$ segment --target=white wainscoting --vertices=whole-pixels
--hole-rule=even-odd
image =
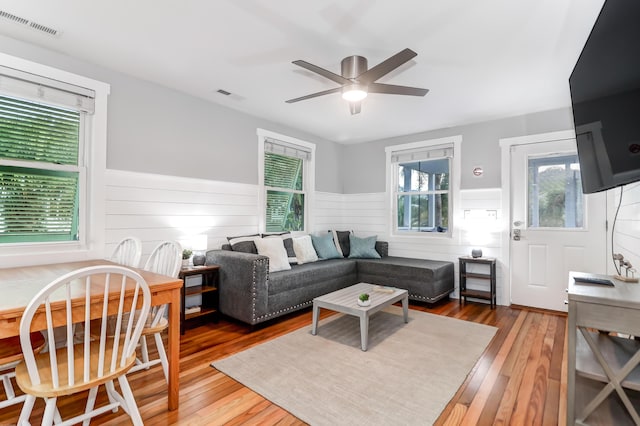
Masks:
[[[136,236],[143,241],[142,264],[157,244],[164,240],[183,240],[188,237],[203,234],[207,235],[209,248],[219,248],[228,236],[251,234],[258,232],[258,185],[252,185],[141,173],[113,170],[108,170],[106,178],[106,241],[105,256],[109,255],[119,240],[130,235]]]
[[[454,262],[456,266],[456,291],[451,297],[458,297],[458,257],[470,255],[472,248],[477,247],[482,248],[484,256],[496,257],[498,261],[497,274],[497,304],[509,304],[508,292],[502,285],[502,253],[501,234],[503,227],[501,189],[496,189],[464,190],[460,193],[460,206],[454,209],[454,231],[451,238],[431,234],[422,236],[403,237],[390,235],[391,227],[389,213],[390,201],[385,193],[351,194],[338,194],[316,193],[316,205],[314,210],[316,214],[314,232],[331,229],[352,230],[358,236],[377,235],[379,239],[389,241],[389,255],[397,256],[448,261]],[[471,287],[485,284],[471,281]]]
[[[613,244],[613,251],[616,253],[621,253],[630,261],[634,268],[640,271],[640,183],[635,183],[624,186],[623,194],[614,231]],[[614,213],[620,199],[620,189],[614,189]],[[612,224],[612,217],[609,223]],[[639,276],[638,271],[635,276]],[[613,263],[609,262],[610,266]]]
[[[258,208],[258,185],[252,185],[113,170],[108,170],[106,194],[106,243],[105,256],[109,255],[119,240],[130,235],[136,236],[143,241],[143,263],[158,243],[164,240],[180,240],[199,234],[207,235],[209,249],[218,248],[227,241],[225,237],[257,233],[259,225]],[[389,200],[385,193],[343,194],[315,192],[312,208],[310,231],[316,234],[330,229],[351,230],[358,236],[377,235],[380,240],[388,241],[390,255],[427,259],[451,261],[456,264],[456,298],[458,285],[458,257],[470,254],[472,248],[481,247],[485,256],[496,257],[501,264],[502,252],[500,233],[502,222],[501,189],[461,190],[459,206],[454,210],[454,231],[451,238],[434,235],[403,237],[390,235]],[[501,266],[498,269],[497,299],[499,304],[509,304],[501,283]],[[487,231],[478,236],[477,230]],[[473,241],[479,237],[483,241]]]

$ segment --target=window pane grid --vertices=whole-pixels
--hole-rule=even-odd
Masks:
[[[69,165],[78,164],[80,113],[62,109],[0,96],[0,157],[12,159],[44,162]]]
[[[24,169],[5,167],[0,167],[0,242],[14,242],[60,240],[71,240],[77,238],[76,232],[78,195],[77,191],[79,174],[66,172],[54,172],[31,169]]]

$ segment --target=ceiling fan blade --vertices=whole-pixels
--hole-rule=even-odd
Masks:
[[[351,115],[353,115],[357,114],[361,112],[361,101],[358,101],[354,102],[349,102],[349,104]]]
[[[336,88],[335,88],[323,91],[296,98],[285,101],[287,103],[294,103],[300,101],[317,97],[328,94],[336,93],[341,91],[343,89],[340,87]]]
[[[404,86],[393,85],[378,83],[371,83],[368,87],[368,93],[394,94],[401,95],[424,96],[430,91],[426,89]]]
[[[381,77],[385,75],[417,56],[417,53],[407,48],[377,65],[357,77],[358,82],[365,84],[369,84],[372,83]]]
[[[297,60],[292,62],[294,64],[313,72],[331,80],[341,85],[348,84],[352,83],[352,81],[332,72],[312,64],[302,60]]]

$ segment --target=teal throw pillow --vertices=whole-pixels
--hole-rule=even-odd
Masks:
[[[381,258],[380,254],[376,251],[375,247],[377,236],[373,236],[365,238],[359,238],[349,234],[350,244],[350,249],[349,258],[372,258],[377,259]]]
[[[332,234],[329,233],[323,236],[319,236],[311,235],[313,246],[319,258],[323,259],[327,259],[340,258],[342,257],[336,248],[333,238]]]

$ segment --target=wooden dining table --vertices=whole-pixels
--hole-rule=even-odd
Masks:
[[[116,265],[115,263],[101,259],[92,260],[0,269],[0,339],[19,335],[20,321],[26,306],[37,293],[41,289],[58,277],[84,267],[102,265]],[[145,280],[149,286],[152,295],[151,306],[168,304],[168,320],[169,324],[168,333],[168,410],[176,410],[179,405],[179,356],[180,334],[180,311],[182,280],[157,274],[137,268],[130,268],[139,273]],[[99,318],[99,309],[95,309],[95,318]]]

